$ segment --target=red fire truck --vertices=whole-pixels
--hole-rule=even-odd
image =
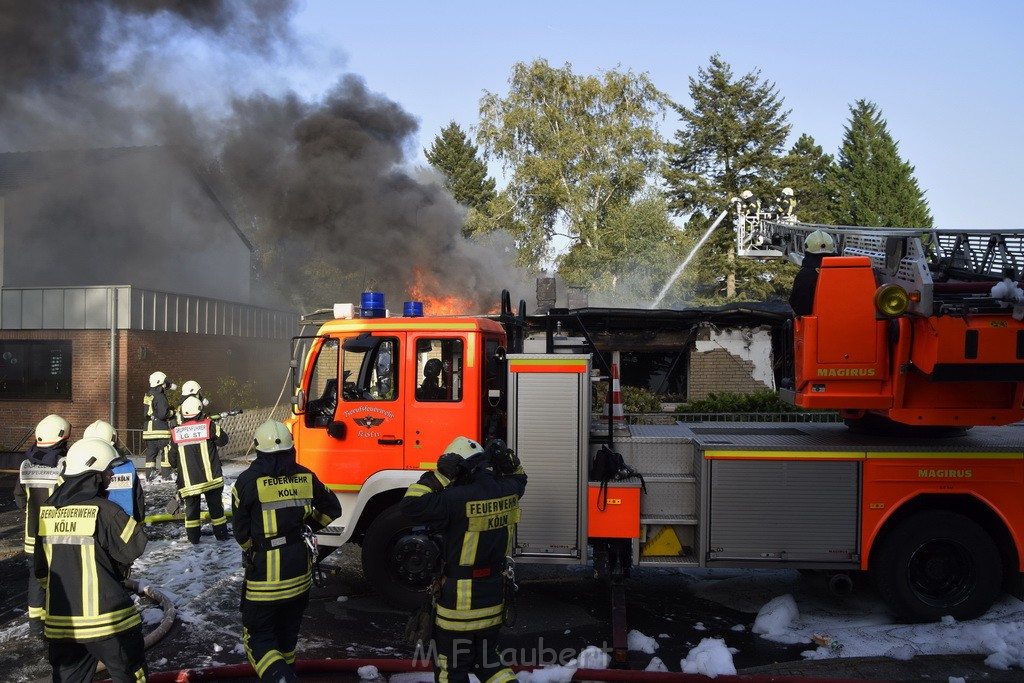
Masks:
[[[820,228],[833,235],[840,255],[822,261],[813,312],[794,321],[793,385],[781,392],[799,407],[840,409],[849,426],[718,424],[608,427],[591,423],[592,381],[611,374],[572,311],[559,312],[563,335],[553,335],[550,313],[543,333],[526,335],[524,304],[514,313],[506,293],[498,316],[422,317],[414,306],[401,317],[388,317],[382,301],[339,307],[296,356],[296,407],[292,427],[299,458],[337,492],[344,515],[320,537],[322,545],[361,544],[365,574],[381,593],[395,602],[412,603],[436,566],[438,549],[426,533],[403,520],[395,504],[455,435],[505,439],[518,453],[531,477],[513,554],[518,561],[597,565],[620,577],[633,566],[789,568],[824,570],[836,591],[850,590],[853,573],[869,574],[892,609],[907,620],[967,619],[984,613],[1003,589],[1019,593],[1024,547],[1024,429],[1016,423],[1024,417],[1024,295],[1016,281],[1024,234],[847,228],[738,218],[737,253],[746,257],[801,256],[804,235]],[[611,447],[645,482],[631,477],[605,486],[590,479],[590,467],[598,447]]]

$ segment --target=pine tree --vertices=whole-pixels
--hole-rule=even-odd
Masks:
[[[824,153],[823,148],[815,143],[813,137],[803,134],[782,160],[782,174],[778,185],[791,187],[794,191],[797,199],[797,216],[800,221],[810,223],[834,224],[838,222],[834,211],[837,200],[837,195],[834,160],[831,155]]]
[[[425,158],[447,178],[445,185],[459,203],[481,211],[496,196],[494,179],[488,177],[486,164],[477,156],[478,150],[458,124],[453,121],[435,138],[430,150],[424,150]]]
[[[875,104],[865,100],[858,100],[850,107],[851,115],[839,153],[836,174],[838,189],[837,215],[844,224],[861,226],[931,228],[933,224],[927,201],[914,176],[914,167],[900,158],[898,144],[888,132],[886,122]]]
[[[671,207],[680,215],[690,214],[686,230],[700,235],[718,213],[728,207],[730,198],[747,189],[769,204],[781,188],[776,183],[781,171],[780,156],[790,128],[787,122],[789,111],[782,111],[783,101],[772,82],[762,81],[758,69],[736,79],[729,65],[716,54],[712,56],[708,67],[699,69],[697,78],[689,78],[692,108],[675,105],[684,126],[675,134],[676,143],[670,147],[668,165],[665,175]],[[788,292],[787,264],[777,261],[765,263],[739,259],[735,255],[735,225],[727,218],[703,247],[674,291],[676,297],[705,302],[737,298],[757,300]]]

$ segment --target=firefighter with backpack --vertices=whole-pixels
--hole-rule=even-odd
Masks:
[[[436,606],[433,635],[436,646],[434,668],[436,683],[468,683],[470,672],[486,683],[507,683],[517,679],[512,671],[501,663],[498,652],[498,636],[509,609],[509,559],[514,528],[520,516],[519,501],[525,491],[527,477],[516,454],[500,440],[493,441],[485,451],[477,441],[458,436],[438,459],[436,470],[429,470],[410,486],[400,504],[401,512],[413,522],[426,525],[444,537],[444,564]]]

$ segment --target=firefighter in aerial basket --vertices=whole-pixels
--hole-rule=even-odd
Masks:
[[[138,522],[143,522],[145,515],[145,498],[143,488],[130,453],[119,445],[117,433],[111,424],[103,420],[98,420],[87,426],[83,433],[83,438],[98,438],[111,444],[119,456],[110,464],[113,475],[107,489],[107,497],[116,503]]]
[[[437,596],[433,635],[435,680],[439,683],[467,683],[470,672],[486,683],[504,683],[515,680],[514,673],[499,660],[498,633],[508,618],[512,586],[510,558],[513,533],[520,514],[519,501],[525,491],[527,477],[516,454],[500,440],[491,441],[486,452],[477,441],[458,436],[438,459],[436,470],[426,471],[418,481],[410,486],[401,502],[400,509],[411,521],[426,525],[444,537],[444,567]]]
[[[35,576],[46,590],[45,636],[49,644],[49,658],[55,682],[83,682],[93,680],[98,660],[104,663],[113,682],[146,681],[145,649],[140,613],[122,583],[129,573],[131,564],[143,553],[148,541],[142,526],[106,497],[105,489],[112,475],[111,464],[119,455],[108,442],[97,438],[83,438],[68,449],[61,483],[40,509],[39,534],[34,553]]]
[[[796,317],[812,314],[818,276],[823,258],[836,255],[834,241],[831,235],[821,230],[816,230],[807,235],[804,242],[804,253],[799,271],[795,277],[789,300],[791,306]]]
[[[19,476],[14,488],[14,496],[17,507],[25,511],[24,548],[30,566],[28,589],[28,615],[30,632],[41,636],[43,629],[42,620],[45,615],[43,590],[31,571],[38,527],[40,507],[51,494],[56,486],[68,448],[71,426],[65,418],[52,414],[43,418],[37,425],[35,431],[35,443],[26,453],[19,470]]]
[[[236,480],[232,493],[233,529],[235,539],[242,546],[244,574],[242,601],[243,645],[250,663],[263,681],[296,681],[294,668],[298,635],[313,579],[313,563],[318,561],[314,534],[341,515],[341,507],[336,495],[307,468],[296,463],[292,437],[287,427],[280,422],[269,420],[258,427],[254,436],[255,460]]]
[[[227,540],[229,536],[222,498],[224,482],[218,449],[228,444],[228,435],[217,422],[204,415],[201,401],[192,395],[181,404],[181,422],[171,430],[172,447],[168,459],[171,466],[177,473],[177,492],[184,505],[186,534],[189,541],[194,544],[200,543],[201,527],[201,497],[205,497],[215,537],[219,540]]]
[[[162,467],[166,460],[170,446],[170,431],[175,413],[169,402],[164,390],[172,390],[177,387],[170,382],[165,373],[157,371],[151,374],[149,380],[150,387],[143,399],[146,412],[146,422],[141,437],[146,444],[145,467],[147,481],[151,481],[162,474]]]

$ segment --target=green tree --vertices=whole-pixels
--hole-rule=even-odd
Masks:
[[[692,108],[674,105],[681,118],[682,126],[670,148],[665,177],[670,205],[679,215],[689,215],[686,230],[701,235],[717,214],[728,207],[728,200],[747,188],[768,204],[776,195],[782,166],[780,155],[790,129],[788,117],[774,84],[761,79],[759,69],[736,79],[729,65],[715,53],[707,68],[698,69],[698,77],[688,79]],[[735,255],[735,225],[728,219],[723,221],[694,259],[692,266],[674,289],[675,297],[703,302],[716,302],[736,298],[759,300],[775,294],[783,295],[792,280],[784,276],[789,266],[780,261],[764,262],[737,259]]]
[[[779,184],[793,188],[797,201],[797,215],[800,221],[811,223],[833,224],[838,222],[835,211],[838,194],[836,186],[834,158],[817,145],[811,136],[804,134],[797,141],[782,160],[782,173]]]
[[[874,103],[861,99],[850,107],[851,114],[839,152],[836,174],[838,189],[837,215],[844,224],[861,226],[931,228],[933,224],[928,205],[914,175],[914,167],[901,159],[897,143],[890,134],[878,108]]]
[[[486,164],[478,157],[478,150],[458,124],[453,121],[435,138],[430,150],[424,150],[426,158],[446,179],[445,185],[459,203],[474,209],[481,210],[496,197],[496,184],[493,178],[488,177]]]
[[[606,234],[599,249],[588,248],[580,243],[575,244],[560,260],[559,275],[570,285],[579,285],[588,287],[590,302],[596,305],[645,307],[649,305],[688,250],[682,234],[672,221],[663,197],[655,191],[650,191],[633,203],[617,205],[610,210],[605,221]]]
[[[560,235],[585,248],[599,250],[607,232],[606,219],[613,207],[628,204],[644,190],[661,162],[663,143],[656,126],[656,117],[667,109],[668,98],[654,87],[647,75],[611,70],[599,77],[574,75],[571,64],[556,69],[542,59],[514,65],[506,96],[486,92],[480,103],[480,124],[476,138],[488,155],[500,159],[510,178],[503,197],[492,215],[505,217],[514,228],[522,263],[536,270],[550,254],[552,239]]]

